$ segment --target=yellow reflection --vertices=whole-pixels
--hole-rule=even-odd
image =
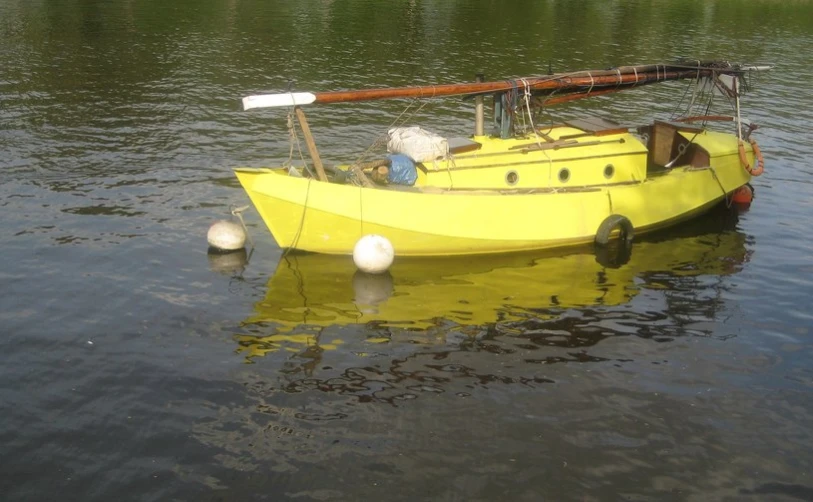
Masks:
[[[351,258],[314,254],[285,256],[269,281],[266,297],[255,305],[255,314],[244,324],[270,326],[275,333],[267,336],[240,335],[235,338],[248,358],[282,349],[294,351],[305,357],[315,357],[323,351],[337,347],[341,340],[324,339],[323,327],[366,324],[370,350],[391,340],[379,328],[401,328],[399,332],[422,332],[436,326],[462,325],[474,328],[496,322],[553,316],[561,309],[594,306],[615,306],[627,303],[643,288],[669,288],[670,279],[702,275],[720,276],[735,273],[748,256],[745,234],[726,230],[657,241],[635,242],[628,262],[618,267],[608,266],[606,261],[598,259],[591,248],[556,254],[546,253],[447,258],[397,259],[388,274],[368,275],[356,270]]]

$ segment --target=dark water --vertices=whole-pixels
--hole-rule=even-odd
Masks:
[[[425,1],[0,0],[0,322],[0,495],[7,500],[813,500],[813,386],[811,217],[813,213],[811,54],[813,50],[813,4],[806,1]],[[222,263],[206,254],[205,229],[246,199],[231,173],[231,167],[279,164],[289,157],[284,111],[240,112],[242,95],[286,89],[315,90],[469,80],[477,70],[493,78],[621,64],[669,60],[679,56],[777,64],[743,100],[747,118],[763,126],[756,134],[767,161],[767,173],[754,181],[758,198],[748,212],[717,211],[704,220],[638,242],[627,265],[605,268],[589,250],[469,260],[397,261],[388,277],[359,277],[347,259],[282,255],[253,212],[246,215],[256,247],[247,263]],[[311,125],[328,163],[364,151],[409,103],[340,105],[310,111]],[[634,122],[669,117],[684,87],[668,85],[554,109],[552,120],[587,112]],[[471,103],[444,99],[413,112],[409,120],[450,136],[470,132]]]

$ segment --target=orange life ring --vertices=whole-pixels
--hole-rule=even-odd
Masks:
[[[738,144],[739,157],[741,164],[750,175],[755,176],[760,176],[764,171],[764,159],[755,139],[749,139],[749,142],[753,150],[755,156],[756,164],[753,169],[747,159],[743,141],[739,139]]]

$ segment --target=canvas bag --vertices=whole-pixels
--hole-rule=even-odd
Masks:
[[[402,154],[409,157],[416,163],[431,162],[437,159],[446,157],[449,151],[447,139],[438,135],[425,130],[417,126],[410,127],[398,127],[389,129],[387,146],[388,152],[396,154]]]

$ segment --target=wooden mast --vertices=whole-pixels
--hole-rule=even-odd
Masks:
[[[697,79],[721,74],[740,75],[753,70],[768,70],[769,66],[741,66],[718,62],[693,62],[689,64],[625,66],[609,70],[583,71],[498,81],[354,90],[321,92],[296,92],[250,96],[243,99],[244,109],[267,107],[292,106],[316,103],[333,103],[405,98],[428,98],[457,95],[486,94],[513,90],[522,91],[526,90],[569,93],[581,91],[586,96],[603,89],[627,88],[651,83],[684,79]]]
[[[615,73],[609,75],[567,76],[553,76],[529,78],[507,81],[453,84],[429,86],[402,87],[344,91],[314,92],[315,103],[324,104],[402,98],[429,98],[456,95],[502,92],[514,89],[521,91],[527,88],[534,91],[579,89],[585,87],[599,87],[660,81],[711,76],[713,70],[683,70],[679,71],[640,72],[631,74]]]
[[[475,127],[474,136],[484,136],[484,131],[485,116],[484,111],[484,99],[482,95],[475,96]],[[475,80],[477,82],[482,82],[486,79],[483,73],[477,73]]]
[[[631,85],[683,79],[693,79],[711,76],[716,73],[743,73],[730,68],[719,68],[658,65],[644,65],[623,67],[611,70],[585,71],[499,81],[372,89],[345,91],[314,92],[315,103],[332,103],[401,98],[429,98],[453,95],[487,93],[506,91],[513,89],[523,90],[527,88],[536,91],[592,88],[622,85]]]

